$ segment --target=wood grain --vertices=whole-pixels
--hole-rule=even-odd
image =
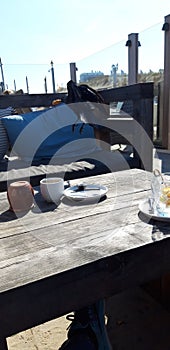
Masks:
[[[16,216],[8,210],[9,205],[5,193],[0,194],[0,306],[1,310],[0,317],[1,330],[5,337],[52,319],[93,302],[98,299],[107,297],[126,289],[159,277],[170,270],[170,257],[169,253],[170,245],[168,224],[163,222],[157,223],[149,220],[140,213],[138,207],[139,202],[147,196],[150,190],[151,173],[136,169],[106,174],[85,179],[87,183],[101,184],[108,186],[107,197],[98,203],[89,204],[71,202],[64,197],[58,207],[44,202],[36,187],[35,207],[25,215]],[[155,242],[155,229],[158,237]],[[79,183],[75,179],[72,184]]]

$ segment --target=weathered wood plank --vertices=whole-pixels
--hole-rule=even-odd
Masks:
[[[110,103],[112,101],[120,101],[131,100],[135,101],[135,100],[151,98],[153,97],[153,83],[137,83],[139,84],[135,84],[122,87],[104,90],[100,90],[101,95],[102,95],[106,102],[106,103]]]
[[[155,243],[154,246],[141,247],[140,249],[131,251],[126,253],[121,256],[121,253],[112,257],[96,261],[95,263],[84,266],[66,273],[39,281],[8,293],[4,293],[1,298],[0,303],[1,310],[0,321],[4,320],[1,329],[2,333],[8,336],[17,332],[22,329],[23,330],[32,326],[63,314],[89,304],[102,297],[106,297],[147,281],[161,274],[166,269],[162,261],[162,252]],[[167,251],[170,246],[169,239],[166,244],[163,240],[164,247]],[[167,255],[166,259],[167,269],[170,269],[170,260]],[[86,294],[86,298],[84,298],[84,290]]]
[[[5,108],[9,106],[11,106],[14,108],[34,107],[48,107],[52,105],[52,101],[56,99],[61,99],[63,100],[66,96],[66,94],[64,93],[57,93],[53,94],[32,94],[12,95],[0,95],[0,104],[1,108]]]
[[[114,101],[134,100],[153,98],[153,83],[140,83],[132,85],[117,88],[100,90],[100,93],[108,104]],[[57,93],[53,94],[34,94],[12,95],[0,95],[0,105],[2,109],[9,106],[13,106],[14,108],[25,107],[31,107],[50,106],[53,100],[58,99],[65,100],[67,93]]]
[[[117,173],[113,174],[103,175],[97,177],[99,184],[108,186],[107,200],[98,203],[88,204],[80,202],[80,203],[69,201],[65,197],[57,208],[55,204],[47,204],[38,192],[35,196],[35,207],[29,212],[24,214],[22,213],[17,216],[9,210],[9,205],[5,192],[0,195],[0,213],[0,236],[1,238],[26,232],[43,227],[48,227],[54,224],[60,224],[81,218],[89,218],[94,215],[98,215],[100,213],[110,212],[119,208],[127,208],[130,204],[135,205],[143,196],[140,191],[142,190],[147,191],[150,187],[150,178],[151,174],[143,172],[143,178],[138,177],[138,171],[132,169],[129,173],[125,172]],[[94,181],[94,177],[89,178],[84,181],[87,183],[96,183],[96,178]],[[81,180],[73,180],[70,184],[76,184]],[[135,192],[139,194],[136,197],[134,196]],[[132,186],[133,188],[134,194],[131,193]]]

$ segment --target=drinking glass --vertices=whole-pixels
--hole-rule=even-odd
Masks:
[[[151,181],[151,196],[149,197],[150,209],[153,213],[156,209],[157,211],[157,206],[159,206],[160,196],[161,191],[162,177],[160,172],[154,169],[153,174]]]
[[[158,210],[161,210],[165,215],[165,213],[170,215],[170,173],[165,173],[161,175],[163,176],[162,177],[163,181],[162,181],[160,194],[159,205]]]

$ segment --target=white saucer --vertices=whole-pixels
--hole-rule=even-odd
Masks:
[[[139,203],[139,210],[145,214],[147,216],[153,219],[161,221],[170,221],[170,212],[168,213],[159,212],[158,210],[154,209],[153,214],[150,209],[149,200],[147,199],[144,200]]]
[[[66,189],[64,192],[65,197],[69,198],[69,199],[77,201],[84,200],[93,200],[97,201],[107,193],[108,189],[106,186],[87,184],[84,190],[81,190],[77,191],[77,186],[73,186]]]

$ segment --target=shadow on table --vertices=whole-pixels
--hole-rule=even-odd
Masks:
[[[152,239],[153,241],[157,241],[162,239],[166,237],[164,236],[170,236],[169,223],[166,222],[168,221],[161,221],[154,219],[148,217],[148,216],[141,212],[140,211],[138,215],[140,219],[140,220],[144,222],[145,223],[149,224],[153,226],[152,231]]]
[[[16,213],[9,209],[0,214],[0,222],[6,222],[18,219],[19,218],[21,218],[27,214],[29,210],[28,211],[18,212]]]
[[[63,197],[62,200],[63,203],[68,206],[79,206],[92,205],[100,203],[106,200],[107,199],[107,195],[105,195],[99,199],[95,200],[97,199],[85,199],[77,200],[69,198]]]
[[[32,209],[32,213],[33,212],[37,214],[37,213],[53,211],[59,206],[61,202],[57,204],[56,203],[48,202],[43,199],[41,194],[40,192],[36,192],[34,195],[34,201],[35,205]]]

